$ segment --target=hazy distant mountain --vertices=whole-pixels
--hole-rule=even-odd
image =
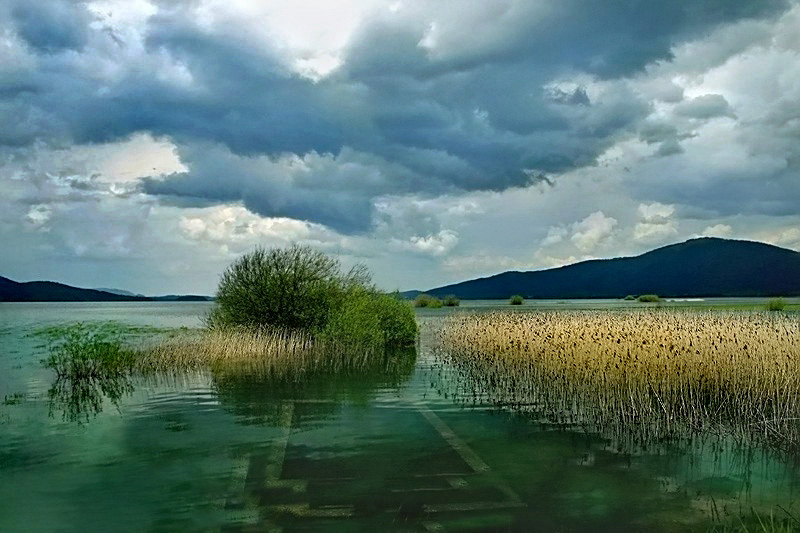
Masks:
[[[144,297],[144,295],[131,292],[126,290],[111,288],[95,288],[94,290],[120,295],[127,296],[133,296]]]
[[[638,256],[599,260],[591,260],[553,269],[526,272],[510,271],[488,277],[466,281],[432,289],[424,292],[438,296],[453,294],[462,299],[483,299],[506,298],[519,293],[527,298],[551,299],[582,298],[620,298],[630,294],[636,295],[652,293],[668,297],[713,296],[800,296],[800,253],[760,242],[709,238],[698,238],[656,249]],[[404,295],[414,297],[419,291],[407,291]]]
[[[196,295],[170,295],[154,297],[147,297],[119,290],[112,292],[108,289],[89,289],[79,288],[55,282],[48,281],[18,282],[0,276],[0,302],[43,301],[209,301],[211,297]]]

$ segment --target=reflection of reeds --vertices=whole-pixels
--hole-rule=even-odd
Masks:
[[[188,333],[165,340],[153,346],[140,350],[136,357],[138,370],[145,372],[167,372],[197,369],[209,369],[216,372],[237,372],[299,378],[305,373],[322,372],[343,372],[360,368],[375,354],[373,349],[356,347],[337,342],[318,340],[303,332],[264,328],[259,329],[232,328],[228,329],[214,329]]]
[[[46,366],[54,370],[56,378],[49,392],[51,410],[59,407],[66,419],[80,421],[102,412],[105,397],[117,406],[122,396],[133,392],[133,380],[144,377],[157,381],[174,379],[197,372],[199,376],[210,372],[219,389],[235,387],[243,383],[263,391],[290,393],[294,387],[307,386],[313,377],[326,383],[351,377],[361,382],[377,379],[383,384],[405,379],[413,369],[416,353],[414,348],[398,348],[389,350],[357,342],[314,338],[306,333],[275,329],[232,329],[184,330],[153,338],[146,345],[141,338],[131,345],[124,340],[121,334],[101,328],[78,324],[60,329],[52,335],[51,355],[45,362]]]
[[[459,316],[448,320],[441,333],[437,347],[464,376],[475,394],[486,394],[494,402],[526,407],[555,421],[626,433],[646,442],[654,438],[683,435],[696,430],[722,431],[740,438],[755,437],[784,449],[797,449],[800,441],[800,323],[794,317],[764,313],[699,313],[651,310],[627,313],[593,312],[542,312],[523,314],[501,313]]]

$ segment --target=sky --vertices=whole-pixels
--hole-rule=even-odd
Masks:
[[[345,266],[364,262],[383,289],[422,289],[508,270],[542,269],[591,258],[631,255],[698,236],[752,239],[800,251],[800,2],[785,0],[491,0],[327,0],[257,1],[247,0],[3,0],[0,11],[0,275],[20,281],[47,279],[85,287],[114,287],[147,294],[182,293],[213,294],[224,267],[255,246],[309,245],[340,258]]]

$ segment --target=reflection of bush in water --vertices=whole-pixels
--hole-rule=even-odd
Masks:
[[[347,401],[359,404],[367,404],[379,389],[400,386],[410,378],[414,370],[417,355],[415,347],[357,358],[361,364],[346,369],[317,367],[306,372],[290,374],[252,371],[242,372],[235,368],[219,369],[213,372],[213,380],[220,402],[238,416],[244,417],[251,423],[262,423],[270,425],[279,425],[284,403],[288,401],[308,399],[317,401],[296,403],[295,409],[301,417],[305,415],[314,418],[329,416],[335,412],[341,402]]]
[[[64,329],[62,337],[51,345],[50,355],[45,361],[45,366],[55,371],[56,378],[48,392],[51,415],[54,409],[61,410],[64,420],[75,421],[88,420],[102,411],[104,396],[117,406],[122,396],[133,392],[131,374],[134,361],[134,353],[124,348],[120,338],[105,331],[78,324]]]

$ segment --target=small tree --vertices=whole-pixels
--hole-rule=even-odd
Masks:
[[[267,250],[260,248],[244,255],[227,268],[221,277],[216,297],[217,305],[209,321],[215,325],[272,326],[293,329],[321,330],[327,322],[330,311],[341,304],[347,292],[355,287],[366,287],[369,283],[369,275],[363,267],[359,267],[346,274],[342,273],[339,261],[309,247],[294,245],[288,248]]]
[[[509,303],[512,305],[522,305],[524,301],[524,298],[520,295],[514,295],[510,297]]]

